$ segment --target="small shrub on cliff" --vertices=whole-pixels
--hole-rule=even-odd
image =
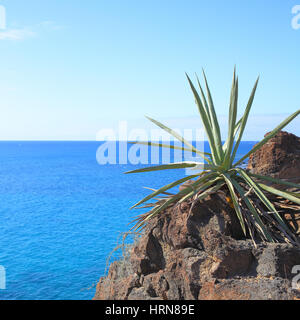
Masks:
[[[283,191],[267,185],[263,181],[299,188],[299,185],[265,176],[259,176],[246,171],[240,167],[241,163],[265,144],[296,117],[300,114],[300,109],[292,114],[272,131],[250,151],[235,163],[236,154],[242,138],[255,95],[259,79],[257,79],[241,119],[237,120],[238,100],[238,79],[234,71],[230,100],[228,127],[228,136],[226,142],[222,143],[220,129],[213,101],[206,77],[203,71],[206,90],[206,95],[197,77],[197,81],[199,88],[199,93],[187,74],[187,78],[193,93],[209,142],[211,153],[205,153],[198,150],[189,142],[172,130],[156,120],[148,118],[152,122],[175,137],[185,145],[180,149],[190,151],[202,157],[205,163],[193,162],[184,162],[144,168],[128,172],[126,173],[138,173],[154,171],[187,168],[203,168],[203,172],[185,177],[156,190],[133,206],[133,208],[152,208],[148,213],[138,216],[134,229],[140,229],[152,218],[161,213],[170,206],[189,200],[193,203],[205,199],[208,195],[225,189],[230,199],[231,204],[235,211],[244,234],[250,234],[254,241],[254,232],[264,241],[275,242],[279,240],[278,233],[287,242],[297,245],[298,241],[296,236],[286,224],[268,195],[272,194],[300,205],[300,193]],[[192,179],[196,179],[189,186],[175,194],[171,194],[166,191]],[[148,142],[135,142],[148,145],[173,148],[181,148]],[[155,199],[159,198],[155,203],[145,204],[148,200]]]

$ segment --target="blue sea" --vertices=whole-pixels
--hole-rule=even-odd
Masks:
[[[96,160],[96,153],[101,142],[0,142],[0,264],[6,269],[6,290],[0,290],[0,299],[10,300],[19,299],[32,299],[36,300],[55,299],[92,299],[95,292],[95,285],[105,271],[107,257],[114,248],[121,233],[129,230],[128,224],[140,212],[129,210],[130,206],[149,193],[144,187],[160,187],[185,174],[183,170],[171,170],[154,173],[127,175],[122,173],[143,166],[139,165],[99,165]],[[255,142],[243,142],[236,158],[252,148]]]

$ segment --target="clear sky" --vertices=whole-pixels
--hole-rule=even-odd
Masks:
[[[240,109],[244,108],[254,82],[259,73],[261,79],[246,137],[249,141],[260,139],[264,133],[273,128],[284,117],[300,108],[300,30],[292,29],[292,9],[300,0],[101,0],[0,0],[0,4],[6,8],[6,29],[0,30],[0,140],[95,140],[98,130],[105,126],[115,125],[118,120],[125,120],[143,127],[145,114],[166,122],[171,118],[176,119],[182,127],[196,123],[197,110],[185,77],[185,71],[191,75],[205,68],[213,93],[218,114],[223,117],[227,113],[233,66],[237,65],[240,82]],[[300,119],[296,119],[288,129],[300,136]]]

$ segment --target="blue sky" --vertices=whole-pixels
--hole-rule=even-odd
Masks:
[[[184,74],[188,72],[191,76],[205,68],[215,100],[215,104],[225,129],[233,67],[237,65],[240,81],[240,111],[244,108],[256,77],[260,75],[261,79],[245,140],[258,140],[284,117],[300,108],[300,31],[292,28],[292,9],[300,0],[214,0],[150,0],[86,0],[0,0],[0,4],[6,8],[6,30],[0,30],[0,140],[95,140],[97,132],[105,126],[115,126],[119,120],[127,120],[134,126],[143,126],[147,123],[142,119],[145,114],[166,122],[176,120],[181,127],[197,124],[197,111]],[[300,136],[300,118],[287,129]]]

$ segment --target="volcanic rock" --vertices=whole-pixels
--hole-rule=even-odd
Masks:
[[[233,210],[219,195],[212,195],[192,208],[185,202],[181,207],[171,208],[162,215],[150,221],[140,240],[133,246],[129,256],[112,264],[106,277],[102,277],[98,283],[94,299],[106,300],[211,300],[227,299],[240,300],[257,299],[286,300],[300,298],[300,292],[292,288],[291,281],[293,277],[292,270],[294,265],[300,265],[300,250],[288,244],[259,244],[255,248],[252,241],[244,238]]]
[[[253,173],[261,175],[268,175],[274,177],[274,178],[287,179],[292,182],[299,183],[300,181],[300,138],[288,132],[281,131],[274,137],[268,141],[265,145],[250,156],[248,164],[248,169]]]

